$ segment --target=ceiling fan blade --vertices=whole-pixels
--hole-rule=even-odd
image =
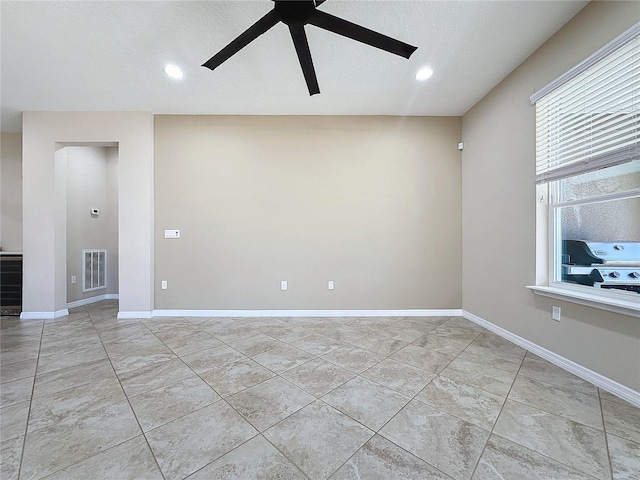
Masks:
[[[307,85],[310,95],[319,94],[320,92],[314,67],[304,27],[300,25],[289,25],[290,32]]]
[[[279,22],[279,18],[275,10],[272,10],[264,16],[253,25],[246,30],[219,52],[202,65],[203,66],[213,70],[219,66],[259,36],[263,34]]]
[[[403,57],[408,59],[417,48],[405,43],[374,31],[353,23],[319,10],[315,10],[309,18],[308,23],[324,29],[352,39]]]

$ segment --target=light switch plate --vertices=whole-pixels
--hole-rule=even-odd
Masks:
[[[170,230],[165,230],[164,233],[164,237],[167,239],[173,239],[180,238],[180,230],[178,229],[172,229]]]

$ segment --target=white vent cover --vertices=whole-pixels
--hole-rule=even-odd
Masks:
[[[92,249],[85,249],[82,251],[83,255],[83,292],[106,288],[106,250]]]

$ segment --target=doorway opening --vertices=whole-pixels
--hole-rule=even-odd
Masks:
[[[65,228],[66,256],[63,265],[59,265],[66,273],[64,282],[67,308],[74,308],[105,300],[117,301],[119,289],[119,265],[118,198],[119,188],[118,165],[118,143],[84,144],[63,144],[56,152],[56,177],[58,200],[58,215],[64,215]]]

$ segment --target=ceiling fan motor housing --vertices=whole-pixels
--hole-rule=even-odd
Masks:
[[[314,0],[276,0],[274,8],[280,20],[288,26],[303,26],[309,23],[309,19],[315,10],[316,6]]]

